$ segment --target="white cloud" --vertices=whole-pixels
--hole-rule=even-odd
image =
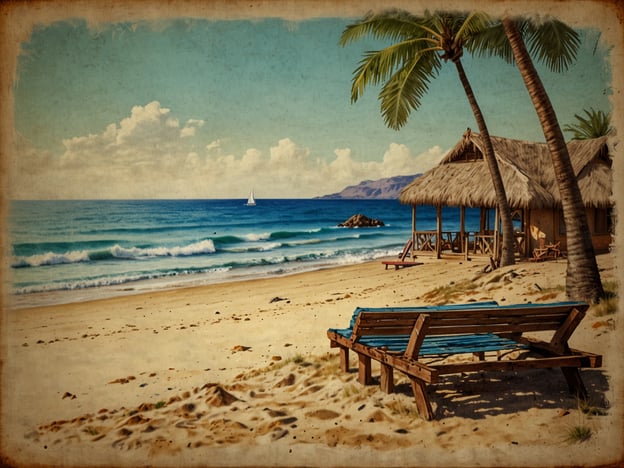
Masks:
[[[180,131],[180,137],[184,138],[191,137],[195,135],[197,129],[203,126],[205,122],[203,120],[189,119],[184,127]]]
[[[181,138],[190,137],[194,136],[196,132],[196,128],[194,127],[185,127],[180,130],[180,136]]]
[[[221,141],[219,140],[215,140],[206,146],[206,150],[210,151],[215,150],[219,150],[221,147]]]
[[[260,197],[311,197],[335,192],[364,180],[422,172],[436,164],[443,155],[440,147],[434,147],[422,154],[414,155],[406,145],[391,143],[380,161],[359,161],[350,148],[337,148],[332,156],[314,155],[311,149],[288,138],[283,138],[266,150],[251,147],[239,155],[227,151],[222,140],[216,139],[205,145],[198,130],[205,126],[204,120],[189,119],[182,128],[171,111],[155,101],[143,106],[134,106],[129,116],[116,123],[111,123],[101,133],[69,138],[63,141],[65,152],[59,156],[36,150],[22,140],[18,146],[13,167],[11,194],[13,198],[241,198],[253,187]]]

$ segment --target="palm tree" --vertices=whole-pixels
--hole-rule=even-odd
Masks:
[[[502,255],[500,261],[502,266],[514,264],[514,234],[511,214],[501,174],[495,156],[487,126],[461,62],[464,49],[483,31],[492,26],[489,17],[483,13],[475,12],[467,14],[455,13],[427,13],[421,18],[404,11],[393,10],[376,14],[370,13],[361,20],[347,27],[343,32],[340,43],[344,46],[367,35],[395,42],[383,50],[367,52],[353,75],[351,101],[356,102],[369,84],[375,85],[385,82],[379,94],[382,116],[389,127],[397,130],[405,124],[411,110],[417,110],[432,78],[436,77],[444,61],[450,61],[454,64],[476,120],[484,149],[484,157],[491,175],[502,225]]]
[[[562,23],[552,19],[536,26],[524,21],[503,17],[502,24],[512,50],[515,61],[520,71],[539,118],[551,156],[561,196],[564,221],[566,230],[568,257],[566,281],[566,292],[569,297],[580,300],[598,301],[604,294],[583,202],[566,144],[553,107],[535,68],[523,39],[523,32],[528,32],[529,46],[533,49],[541,45],[548,53],[547,57],[552,58],[557,53],[556,46],[563,42],[574,43],[574,31]],[[553,36],[560,40],[552,41]]]
[[[577,120],[577,124],[569,124],[565,125],[563,130],[573,134],[572,140],[580,140],[597,138],[612,133],[614,129],[610,124],[610,115],[600,110],[596,112],[592,107],[589,111],[585,109],[586,118],[576,114],[574,116]]]

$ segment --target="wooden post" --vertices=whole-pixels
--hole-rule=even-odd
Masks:
[[[411,254],[412,258],[416,258],[415,250],[416,251],[417,250],[416,243],[416,205],[412,205],[412,241]]]
[[[523,225],[524,229],[524,251],[523,253],[524,257],[530,257],[531,251],[530,224],[531,210],[528,208],[524,210],[523,209],[524,217]]]
[[[487,216],[488,218],[487,212],[487,208],[481,207],[480,212],[480,234],[484,234],[488,227],[487,224]]]
[[[499,225],[500,221],[498,205],[495,210],[495,218],[494,241],[494,252],[493,252],[495,264],[498,266],[500,263],[500,256]]]
[[[441,205],[437,205],[436,208],[437,223],[436,246],[436,256],[439,260],[441,258],[442,230],[442,210]]]
[[[349,349],[345,347],[341,346],[340,349],[340,367],[342,372],[349,372]]]
[[[460,232],[459,247],[460,251],[464,249],[465,231],[465,206],[462,205],[460,208]],[[467,258],[467,252],[464,252],[464,253]]]
[[[415,399],[416,403],[420,416],[427,420],[432,420],[434,416],[433,411],[426,392],[426,386],[424,382],[420,380],[415,378],[411,378],[411,384]]]
[[[358,381],[363,385],[368,385],[372,383],[371,372],[371,358],[368,356],[362,354],[358,354]]]
[[[380,386],[382,391],[386,393],[394,393],[394,388],[393,367],[385,363],[381,362]]]
[[[563,373],[571,393],[581,400],[587,400],[588,394],[583,382],[581,378],[579,369],[575,367],[560,367]]]

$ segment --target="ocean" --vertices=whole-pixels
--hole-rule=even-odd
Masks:
[[[254,206],[246,206],[245,200],[172,200],[12,201],[8,219],[11,248],[8,287],[16,307],[74,300],[82,300],[133,291],[162,289],[187,285],[218,283],[250,278],[282,275],[340,265],[354,264],[398,254],[411,234],[411,208],[393,200],[262,199]],[[386,226],[371,228],[341,228],[336,226],[357,213],[382,220]],[[436,221],[434,207],[418,207],[418,230],[435,229]],[[451,207],[444,212],[444,229],[458,229],[459,215]],[[477,230],[479,219],[478,210],[467,211],[467,230]]]

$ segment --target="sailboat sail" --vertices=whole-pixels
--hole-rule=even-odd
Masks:
[[[256,202],[254,196],[253,189],[250,193],[248,200],[246,204],[248,206],[255,206],[256,204]]]

